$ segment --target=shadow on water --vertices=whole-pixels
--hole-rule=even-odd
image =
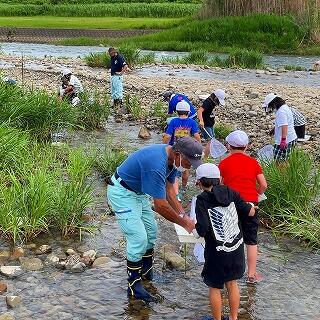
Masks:
[[[155,266],[156,277],[154,282],[148,285],[150,290],[157,296],[158,302],[147,305],[139,301],[128,301],[126,294],[125,244],[114,217],[106,214],[108,210],[105,200],[105,192],[106,186],[103,180],[97,176],[95,180],[97,202],[93,212],[94,219],[93,223],[99,227],[94,235],[85,235],[81,243],[77,238],[61,239],[58,234],[42,235],[35,240],[36,245],[50,244],[57,255],[63,255],[65,250],[70,247],[82,252],[89,249],[96,249],[99,254],[109,256],[113,260],[103,268],[93,268],[77,274],[47,266],[42,271],[26,272],[16,279],[5,279],[10,294],[22,296],[22,304],[15,309],[8,312],[4,297],[0,301],[0,313],[7,312],[13,313],[16,319],[64,319],[151,320],[179,320],[183,319],[194,320],[209,313],[208,291],[200,276],[202,267],[192,255],[193,246],[189,245],[187,258],[190,267],[186,272],[167,269],[161,257],[161,247],[165,244],[171,244],[179,253],[179,243],[172,224],[163,220],[158,215],[159,235],[156,249]],[[305,249],[297,243],[284,238],[276,240],[268,231],[261,229],[260,234],[259,270],[264,276],[264,281],[255,286],[247,285],[243,278],[239,281],[241,292],[241,306],[239,320],[319,319],[320,275],[320,255]],[[107,123],[107,131],[90,133],[80,132],[70,138],[71,145],[97,145],[102,144],[112,132],[115,144],[123,143],[133,149],[146,144],[137,138],[138,126],[132,126],[127,123]],[[147,143],[160,142],[160,135],[155,133]],[[5,250],[9,246],[2,240],[0,249]],[[34,256],[33,252],[29,250],[29,256]],[[18,262],[8,261],[13,265]],[[45,260],[45,255],[39,257]]]

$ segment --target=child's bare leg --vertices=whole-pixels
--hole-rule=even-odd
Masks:
[[[206,145],[204,151],[204,161],[207,161],[208,158],[210,153],[210,145],[211,141],[209,141]]]
[[[211,308],[211,312],[213,316],[214,320],[220,320],[221,318],[222,301],[221,294],[221,290],[216,288],[209,288],[209,295]]]
[[[226,282],[226,286],[228,293],[229,307],[230,311],[230,315],[229,316],[230,320],[236,320],[238,315],[238,311],[240,303],[240,294],[237,282],[236,280],[231,280],[233,281]]]
[[[246,245],[247,249],[247,255],[248,273],[248,277],[254,277],[256,274],[257,259],[258,253],[258,246],[256,245]]]
[[[189,170],[185,170],[182,174],[182,187],[186,188],[185,187],[187,186],[188,180],[190,173],[190,171]]]

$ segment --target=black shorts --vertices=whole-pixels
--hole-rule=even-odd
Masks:
[[[300,139],[304,139],[305,135],[305,125],[300,125],[302,126],[295,126],[294,128],[297,135],[297,138]]]
[[[258,230],[259,220],[257,210],[254,216],[251,217],[249,216],[244,217],[241,222],[244,242],[247,245],[257,245],[258,243]]]

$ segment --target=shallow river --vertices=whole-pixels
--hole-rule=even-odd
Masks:
[[[179,244],[172,224],[165,222],[161,218],[155,266],[157,276],[152,288],[159,301],[147,307],[138,302],[129,302],[126,296],[126,277],[124,244],[114,217],[106,215],[108,209],[104,200],[105,185],[101,178],[96,177],[96,189],[97,203],[92,210],[96,224],[100,225],[100,229],[95,236],[86,235],[81,243],[76,239],[62,240],[56,235],[40,237],[34,242],[38,244],[50,244],[56,254],[70,247],[80,250],[93,249],[112,258],[114,262],[105,269],[89,269],[80,274],[74,274],[48,267],[36,272],[27,272],[15,280],[4,280],[8,285],[9,293],[21,296],[22,304],[16,309],[8,311],[3,296],[0,300],[0,312],[8,312],[14,315],[16,319],[46,319],[50,320],[65,319],[97,319],[158,320],[163,319],[172,320],[185,319],[194,320],[209,313],[209,304],[206,287],[200,277],[202,266],[198,264],[192,254],[192,247],[189,246],[188,259],[191,269],[186,272],[166,269],[160,256],[161,246],[165,244],[173,244],[178,251]],[[260,229],[261,242],[258,269],[264,276],[264,281],[255,286],[247,285],[244,280],[240,280],[241,294],[241,307],[239,320],[297,320],[320,320],[319,300],[320,294],[320,254],[309,251],[298,244],[285,238],[276,240],[267,230]],[[144,143],[137,138],[139,126],[109,122],[106,127],[106,132],[80,133],[73,135],[69,141],[73,145],[103,145],[111,132],[114,136],[114,143],[125,143],[129,141],[132,148],[139,147]],[[148,143],[159,142],[161,135],[154,133]],[[2,239],[1,249],[7,249],[8,245]]]

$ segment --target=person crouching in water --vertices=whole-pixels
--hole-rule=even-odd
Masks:
[[[67,101],[74,106],[78,105],[80,102],[79,94],[80,96],[83,92],[83,86],[79,79],[75,76],[72,73],[70,69],[65,68],[62,72],[62,78],[61,76],[62,85],[60,86],[59,93],[59,99]]]
[[[246,216],[254,216],[255,210],[254,205],[244,201],[237,192],[225,186],[220,184],[220,169],[214,164],[207,163],[199,166],[196,170],[196,174],[197,184],[203,192],[197,197],[195,210],[197,222],[195,227],[198,235],[205,238],[205,263],[202,273],[203,281],[209,288],[209,295],[212,315],[214,320],[236,320],[240,303],[240,294],[237,282],[243,275],[245,271],[245,259],[243,238],[239,220]],[[230,312],[229,316],[222,318],[222,305],[221,290],[225,285],[227,289]]]
[[[271,93],[266,96],[264,103],[262,105],[266,112],[276,111],[275,123],[274,130],[274,136],[275,142],[273,152],[274,160],[278,162],[282,162],[288,160],[290,154],[294,148],[296,144],[297,140],[297,136],[296,132],[294,128],[294,122],[293,113],[283,99],[274,93]]]

